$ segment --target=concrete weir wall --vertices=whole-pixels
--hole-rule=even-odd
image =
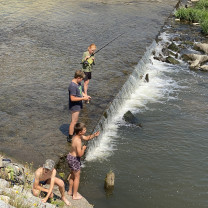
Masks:
[[[96,55],[96,62],[89,88],[89,94],[92,98],[91,104],[85,105],[79,119],[87,125],[88,133],[92,132],[106,109],[124,84],[145,52],[147,47],[150,46],[166,20],[173,10],[178,0],[117,1],[109,1],[93,0],[86,2],[81,0],[65,1],[48,0],[44,1],[11,1],[1,0],[2,11],[0,15],[2,20],[1,24],[0,43],[1,48],[0,55],[0,138],[0,151],[23,162],[33,162],[35,166],[41,165],[45,159],[50,158],[58,162],[60,157],[68,152],[70,146],[66,141],[70,119],[68,108],[68,93],[67,89],[76,69],[81,69],[80,61],[82,54],[93,41],[98,49],[119,35],[125,33]]]

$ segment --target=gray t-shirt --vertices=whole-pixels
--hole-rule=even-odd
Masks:
[[[71,101],[70,96],[71,95],[75,96],[76,97],[83,97],[82,94],[82,88],[81,83],[77,84],[73,82],[72,81],[69,85],[68,89],[69,93],[69,110],[74,111],[79,111],[81,110],[83,106],[82,101]]]

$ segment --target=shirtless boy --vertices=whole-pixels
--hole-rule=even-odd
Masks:
[[[49,197],[52,198],[53,196],[52,189],[53,191],[54,185],[57,185],[61,194],[61,198],[65,203],[66,205],[70,205],[70,202],[66,199],[65,194],[65,189],[64,182],[60,179],[56,177],[56,169],[54,169],[55,162],[52,160],[49,159],[45,161],[45,164],[43,164],[43,167],[38,168],[35,173],[35,177],[32,190],[33,195],[38,197],[39,196],[41,191],[48,193],[44,199],[42,199],[42,202],[46,203]],[[44,188],[43,185],[47,185],[45,184],[50,184],[50,185],[49,189]]]
[[[72,139],[71,150],[67,156],[67,159],[71,174],[69,180],[69,189],[68,194],[71,195],[72,195],[72,199],[77,200],[82,198],[82,197],[78,192],[79,183],[80,179],[80,174],[81,164],[80,159],[84,154],[85,151],[87,147],[86,145],[82,146],[82,140],[86,140],[87,141],[92,139],[95,137],[99,136],[100,132],[99,131],[93,134],[88,136],[84,136],[86,132],[86,128],[84,124],[82,123],[77,123],[74,128],[75,135],[74,135]]]

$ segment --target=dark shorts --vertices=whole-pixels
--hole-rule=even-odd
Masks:
[[[71,171],[79,171],[81,168],[81,164],[80,157],[76,157],[72,156],[70,153],[67,155],[67,159],[69,167]]]
[[[82,107],[82,105],[74,105],[69,108],[69,109],[71,112],[72,113],[81,111]]]
[[[39,181],[39,184],[44,185],[48,184],[47,183],[47,179],[46,181]]]
[[[45,181],[39,181],[39,184],[42,185],[46,185],[48,180],[48,179]],[[35,181],[35,179],[33,179],[33,184]]]
[[[91,79],[91,72],[84,72],[85,76],[84,81],[86,81],[90,79]]]

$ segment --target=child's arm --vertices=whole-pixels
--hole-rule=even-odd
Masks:
[[[87,95],[83,92],[82,93],[83,97],[88,97],[88,99],[91,99],[91,97]]]
[[[88,100],[89,98],[85,96],[86,97],[77,97],[73,95],[70,95],[70,98],[72,102],[80,101],[84,100]]]
[[[54,168],[51,176],[51,180],[49,190],[45,198],[41,200],[43,201],[41,202],[44,202],[45,203],[48,199],[51,194],[54,187],[56,172],[56,171]]]
[[[95,137],[99,136],[100,132],[98,131],[96,132],[95,133],[91,135],[81,137],[84,138],[82,139],[87,141],[93,139]]]
[[[87,146],[84,145],[83,147],[81,142],[82,141],[78,142],[77,143],[77,148],[76,146],[77,151],[77,155],[80,157],[82,157],[83,156],[85,151],[87,147]]]

